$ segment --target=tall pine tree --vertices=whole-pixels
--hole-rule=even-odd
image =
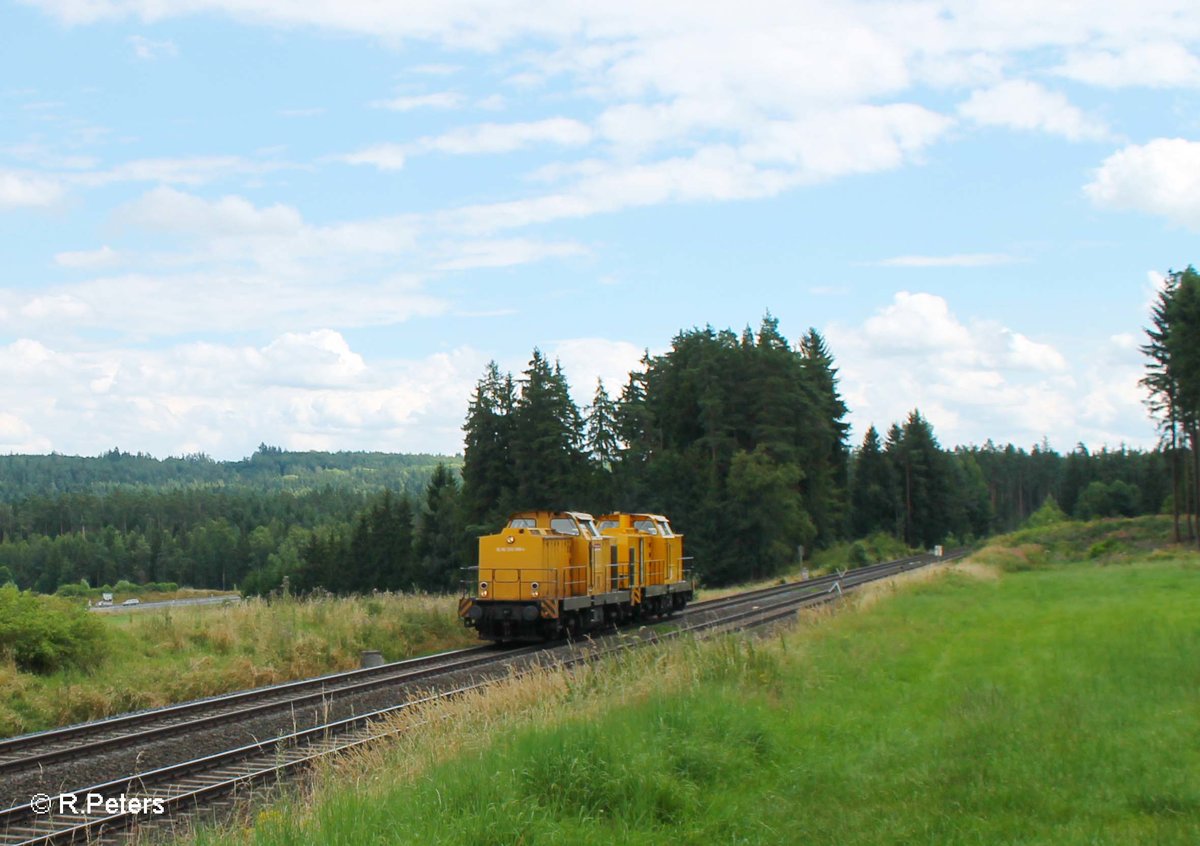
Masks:
[[[521,391],[513,413],[512,444],[513,469],[516,476],[516,497],[522,508],[562,508],[581,507],[588,485],[588,467],[582,444],[582,418],[569,393],[569,385],[558,363],[553,367],[536,348],[521,381]]]
[[[515,393],[511,375],[502,375],[493,360],[488,365],[484,375],[477,384],[468,408],[468,416],[464,426],[465,439],[463,470],[463,520],[478,534],[500,522],[516,505],[516,479],[513,453]]]

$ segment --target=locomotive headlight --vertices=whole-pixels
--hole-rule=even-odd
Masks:
[[[481,581],[479,584],[479,595],[482,597],[487,597],[489,588],[489,584],[485,581]]]
[[[530,589],[532,597],[538,597],[540,586],[537,581],[530,583]]]

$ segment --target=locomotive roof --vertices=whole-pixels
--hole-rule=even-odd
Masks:
[[[531,515],[570,516],[578,520],[594,520],[593,516],[587,512],[569,511],[563,511],[551,509],[528,509],[514,512],[510,515],[509,519]]]

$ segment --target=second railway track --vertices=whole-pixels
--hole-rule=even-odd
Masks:
[[[559,644],[504,650],[486,647],[455,651],[385,666],[271,687],[93,724],[111,732],[123,720],[127,729],[140,719],[159,720],[158,726],[144,726],[138,731],[177,735],[216,722],[248,718],[246,714],[295,707],[277,697],[291,695],[294,702],[318,703],[363,685],[370,689],[422,681],[437,691],[430,697],[453,696],[501,677],[526,672],[537,660],[532,656],[547,649],[554,652],[553,663],[569,665],[628,647],[641,636],[657,639],[693,632],[752,627],[793,615],[798,608],[825,602],[860,585],[955,556],[941,558],[919,556],[806,581],[787,583],[694,604],[676,617],[677,627],[664,633],[645,628],[635,637],[601,638],[584,646]],[[134,776],[93,779],[90,786],[70,792],[115,795],[123,792],[150,793],[163,799],[171,813],[183,813],[241,785],[272,779],[325,755],[368,741],[374,736],[371,723],[423,700],[411,694],[405,701],[325,720],[304,728],[272,734],[268,739],[228,745],[218,752],[196,756],[184,763],[143,769]],[[99,832],[114,832],[137,822],[137,814],[37,816],[29,804],[16,802],[16,797],[7,797],[15,806],[0,813],[0,844],[94,842]],[[122,740],[88,736],[86,725],[9,740],[8,749],[25,747],[27,762],[39,754],[55,761],[70,755],[70,739],[75,737],[75,756],[121,744]],[[166,711],[178,716],[189,708],[196,709],[181,722],[162,723]],[[37,738],[55,739],[57,746],[38,749]],[[133,743],[138,734],[126,730],[125,743]],[[226,711],[241,697],[242,711]],[[45,792],[63,792],[61,784]]]
[[[237,692],[61,728],[0,740],[0,776],[11,777],[14,773],[119,747],[125,747],[283,709],[292,709],[389,686],[411,683],[433,675],[493,662],[501,655],[525,654],[540,647],[532,645],[512,651],[485,645],[399,661],[372,668],[348,671]],[[708,612],[759,598],[822,590],[847,578],[857,578],[911,566],[929,556],[915,556],[855,570],[797,582],[782,583],[717,599],[693,603],[680,617]]]

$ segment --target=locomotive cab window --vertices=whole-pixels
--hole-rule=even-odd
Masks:
[[[667,538],[674,537],[674,534],[670,526],[665,519],[657,522],[662,535],[662,536]]]
[[[598,525],[599,530],[603,531],[604,530],[615,528],[618,526],[618,522],[615,520],[602,520]]]
[[[552,531],[560,534],[576,536],[580,534],[579,528],[575,521],[571,518],[553,518],[550,522],[550,527]]]
[[[532,518],[514,518],[509,521],[508,528],[536,528],[536,521]]]
[[[584,536],[596,537],[600,537],[600,534],[593,521],[580,521],[580,526],[582,527]]]
[[[657,535],[659,533],[653,521],[649,520],[638,520],[634,522],[634,527],[641,532],[653,535]]]

